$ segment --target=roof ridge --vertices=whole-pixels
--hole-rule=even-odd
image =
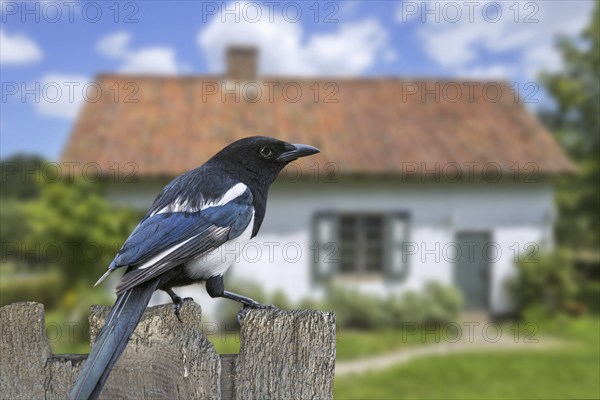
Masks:
[[[492,79],[460,78],[445,77],[411,76],[309,76],[277,75],[261,75],[255,80],[259,82],[271,80],[288,81],[299,81],[316,82],[314,81],[329,82],[333,81],[340,82],[380,82],[384,83],[389,82],[446,82],[450,83],[455,82],[492,83],[496,83],[509,86],[510,81],[504,78]],[[95,75],[95,80],[112,79],[128,79],[151,80],[187,80],[191,79],[204,80],[225,80],[225,76],[221,74],[188,74],[180,75],[164,74],[122,73],[100,72]]]

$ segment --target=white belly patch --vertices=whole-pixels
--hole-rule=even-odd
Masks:
[[[190,261],[185,264],[185,270],[189,277],[196,279],[208,279],[214,276],[223,275],[230,267],[234,263],[240,261],[243,247],[250,239],[254,223],[254,215],[253,215],[247,228],[241,235],[234,239],[229,241],[212,251],[207,253],[200,257]]]

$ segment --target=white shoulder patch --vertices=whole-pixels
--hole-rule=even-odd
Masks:
[[[243,194],[247,190],[247,186],[242,183],[238,183],[231,188],[219,199],[201,204],[200,207],[191,207],[187,200],[182,200],[181,198],[177,198],[174,202],[152,213],[151,216],[163,213],[172,212],[183,212],[192,213],[200,211],[210,207],[221,206],[226,204]]]
[[[221,206],[226,204],[240,196],[244,194],[247,189],[246,185],[242,183],[238,183],[230,189],[219,199],[214,201],[208,202],[202,205],[201,210],[211,207]]]
[[[200,210],[202,208],[192,207],[188,204],[187,200],[183,201],[181,198],[177,198],[173,203],[166,206],[158,210],[151,214],[152,216],[163,213],[172,212],[185,212],[192,213]]]

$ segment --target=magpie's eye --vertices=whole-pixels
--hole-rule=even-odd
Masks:
[[[269,159],[273,155],[273,151],[271,148],[267,147],[262,147],[259,152],[261,157],[265,159]]]

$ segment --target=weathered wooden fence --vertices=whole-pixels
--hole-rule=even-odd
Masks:
[[[202,334],[200,329],[201,309],[196,303],[186,302],[181,312],[183,324],[176,320],[171,304],[148,308],[122,356],[115,366],[102,392],[101,399],[328,399],[332,398],[335,357],[335,317],[333,313],[314,311],[277,311],[253,310],[243,319],[240,333],[241,347],[239,355],[218,355],[211,344]],[[0,399],[65,399],[85,359],[86,355],[53,355],[46,335],[43,304],[31,303],[14,303],[0,309]],[[90,338],[94,341],[109,311],[109,307],[93,306],[90,312]]]

